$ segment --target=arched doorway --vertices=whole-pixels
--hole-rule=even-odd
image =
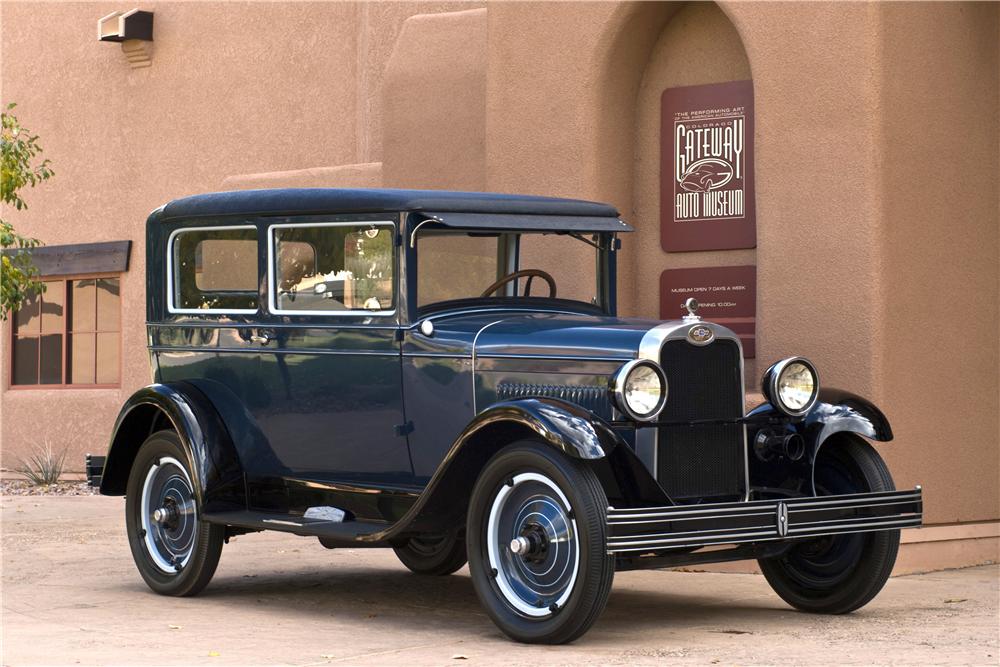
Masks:
[[[607,197],[617,202],[638,232],[625,243],[620,260],[620,301],[622,314],[657,318],[680,316],[681,312],[660,312],[659,278],[665,269],[756,265],[756,249],[666,252],[661,248],[660,197],[661,145],[661,95],[668,88],[751,80],[751,67],[738,31],[717,3],[643,3],[623,6],[617,18],[609,22],[609,47],[605,53],[603,82],[611,92],[601,120],[599,156],[595,161],[595,181],[608,188]],[[751,359],[747,362],[748,378],[757,372]],[[611,174],[607,165],[617,165],[619,173]]]

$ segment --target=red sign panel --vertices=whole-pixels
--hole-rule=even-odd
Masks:
[[[699,315],[703,318],[730,328],[740,337],[745,358],[755,358],[756,272],[756,266],[733,266],[727,267],[696,268],[664,270],[661,276],[660,295],[660,319],[677,319],[687,312],[682,305],[687,298],[695,298],[700,304]]]
[[[666,252],[751,248],[756,246],[753,145],[754,129],[753,92],[752,80],[665,89],[661,99],[661,244]]]

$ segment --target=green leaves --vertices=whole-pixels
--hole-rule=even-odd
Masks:
[[[34,158],[43,151],[38,144],[38,136],[30,133],[11,112],[17,105],[11,102],[2,113],[2,131],[0,131],[0,143],[2,143],[2,165],[0,165],[0,202],[14,206],[18,211],[27,208],[26,204],[17,192],[26,185],[33,187],[40,182],[46,180],[54,175],[47,158],[37,165],[32,165]]]
[[[22,126],[12,111],[17,106],[11,102],[0,115],[2,122],[0,130],[0,203],[11,206],[16,210],[26,209],[27,205],[19,193],[24,187],[32,187],[54,176],[48,158],[37,162],[37,157],[43,150],[38,143],[38,137]],[[17,309],[30,294],[42,291],[45,287],[37,278],[37,270],[31,263],[30,250],[40,244],[39,240],[17,234],[12,224],[0,217],[0,314],[0,320],[5,320],[9,312]]]

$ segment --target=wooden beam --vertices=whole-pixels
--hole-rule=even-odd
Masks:
[[[28,252],[41,277],[98,273],[118,273],[127,271],[131,246],[131,240],[65,245],[42,246],[23,252]],[[5,250],[3,254],[12,255],[17,251]]]

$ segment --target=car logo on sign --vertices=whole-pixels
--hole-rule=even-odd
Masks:
[[[688,337],[691,342],[696,344],[703,345],[712,341],[714,337],[714,333],[710,328],[703,325],[697,325],[688,330]]]
[[[733,177],[733,167],[723,160],[715,158],[705,158],[695,162],[690,165],[680,180],[680,188],[690,192],[705,192],[720,188],[728,183]]]

